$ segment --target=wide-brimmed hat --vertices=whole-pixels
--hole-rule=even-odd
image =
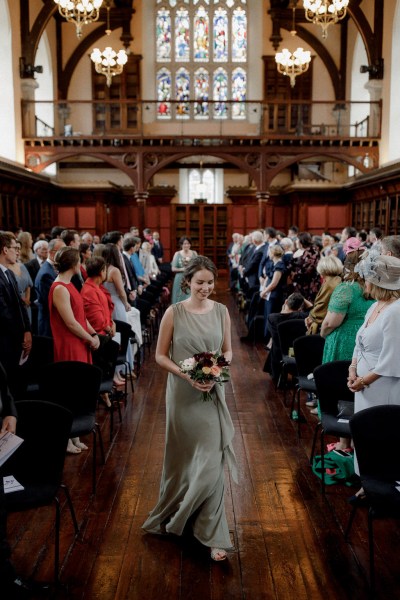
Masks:
[[[355,268],[365,280],[381,288],[389,290],[400,290],[400,259],[389,255],[380,255],[373,252],[369,251],[367,255],[363,257],[359,264]]]

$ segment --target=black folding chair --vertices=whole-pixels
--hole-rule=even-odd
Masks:
[[[325,434],[349,438],[351,437],[349,421],[339,416],[338,402],[343,401],[354,403],[354,393],[350,391],[347,385],[348,369],[351,361],[344,361],[334,361],[321,365],[314,369],[314,377],[317,393],[321,417],[315,428],[310,461],[312,463],[315,450],[318,431],[320,431],[321,461],[322,473],[324,470]],[[325,492],[325,484],[324,477],[321,478],[321,490],[324,495]]]
[[[92,467],[92,483],[93,495],[96,491],[97,440],[98,440],[103,464],[105,463],[104,447],[100,428],[96,420],[96,411],[102,377],[101,369],[94,365],[76,361],[63,361],[48,365],[43,371],[40,383],[40,392],[43,398],[66,407],[73,413],[73,420],[69,437],[79,437],[85,435],[92,434],[93,438]]]
[[[277,385],[278,388],[283,387],[284,393],[284,401],[286,405],[286,392],[289,373],[293,377],[297,374],[296,361],[294,356],[293,345],[294,340],[299,337],[305,335],[306,329],[304,319],[292,319],[290,320],[284,321],[278,325],[278,332],[282,354],[281,369]]]
[[[62,483],[62,477],[67,444],[70,434],[73,418],[72,412],[60,405],[40,400],[31,399],[20,401],[16,403],[18,413],[17,434],[24,440],[22,444],[5,464],[2,470],[6,475],[12,475],[25,489],[3,495],[7,512],[18,512],[44,506],[55,504],[56,511],[55,518],[55,542],[54,575],[55,582],[59,583],[60,502],[58,496],[61,487],[64,491],[75,529],[75,533],[79,534],[79,529],[68,487]],[[45,432],[46,440],[46,448],[43,452],[43,445],[37,442],[39,432]]]
[[[300,402],[301,391],[316,394],[317,391],[315,382],[312,376],[314,369],[322,363],[323,352],[325,341],[320,335],[306,335],[298,338],[293,341],[293,346],[296,364],[296,384],[294,393],[292,398],[291,413],[293,412],[295,402],[297,398],[297,410],[298,416],[297,420],[298,430],[298,436],[301,437],[300,421],[301,423]]]
[[[350,419],[350,429],[357,458],[361,482],[366,498],[368,509],[368,527],[370,574],[370,585],[373,591],[375,586],[374,546],[373,521],[380,518],[400,519],[400,493],[396,488],[400,479],[400,465],[398,447],[398,442],[400,423],[400,405],[382,405],[359,411]],[[357,509],[357,502],[353,506],[345,536],[348,537]]]

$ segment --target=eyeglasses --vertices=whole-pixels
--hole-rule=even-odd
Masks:
[[[11,245],[7,247],[10,249],[18,249],[20,248],[16,245]]]

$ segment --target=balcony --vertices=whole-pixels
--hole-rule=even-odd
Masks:
[[[139,144],[218,145],[222,144],[241,145],[285,144],[296,145],[372,145],[378,142],[381,136],[381,102],[274,101],[270,102],[202,102],[196,101],[159,103],[155,101],[109,100],[93,101],[73,100],[59,101],[22,101],[23,137],[27,145],[78,145],[134,145]]]

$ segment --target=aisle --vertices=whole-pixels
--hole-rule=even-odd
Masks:
[[[240,483],[236,486],[228,476],[227,514],[235,550],[225,563],[212,563],[206,550],[190,538],[180,539],[161,538],[143,533],[141,526],[157,498],[163,454],[165,417],[164,412],[164,393],[166,374],[156,366],[153,355],[147,359],[104,467],[99,468],[98,497],[90,500],[90,455],[66,458],[66,479],[71,487],[78,518],[82,527],[78,542],[70,548],[73,538],[67,510],[63,510],[61,556],[66,556],[61,577],[68,587],[56,596],[62,598],[98,600],[194,600],[223,599],[335,600],[368,598],[364,570],[368,567],[365,513],[358,516],[352,536],[353,547],[344,542],[342,530],[347,522],[349,489],[336,486],[328,490],[327,501],[323,500],[307,459],[315,419],[304,425],[302,439],[298,442],[296,426],[289,418],[289,409],[283,405],[282,395],[275,392],[268,376],[261,371],[266,354],[261,346],[244,345],[238,338],[244,333],[243,320],[231,296],[225,291],[218,298],[229,306],[232,318],[233,348],[232,381],[227,386],[227,399],[236,430],[234,444],[240,471]],[[52,516],[44,510],[28,517],[14,516],[10,519],[10,535],[14,540],[14,561],[25,575],[34,572],[37,579],[51,578],[53,553]],[[399,573],[400,559],[393,555],[399,540],[399,529],[392,528],[389,535],[378,525],[377,584],[381,598],[400,598]],[[104,430],[109,429],[105,412],[101,409]],[[226,289],[226,281],[220,281],[219,288]]]

